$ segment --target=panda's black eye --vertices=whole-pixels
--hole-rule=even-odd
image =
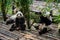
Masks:
[[[21,13],[20,16],[22,16]]]

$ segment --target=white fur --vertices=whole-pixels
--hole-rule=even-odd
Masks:
[[[7,19],[7,21],[14,20],[14,22],[17,16],[17,14],[22,14],[19,16],[23,17],[23,13],[20,11],[18,11],[18,12]]]
[[[22,14],[20,15],[23,16],[23,13],[20,11],[18,11],[16,15],[18,14]]]
[[[20,11],[18,11],[18,12],[10,17],[10,19],[14,19],[13,20],[17,17],[17,13],[19,15],[20,13],[20,16],[23,16],[23,13]]]

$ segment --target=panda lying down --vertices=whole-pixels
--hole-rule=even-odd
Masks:
[[[23,13],[19,11],[18,12],[10,17],[6,20],[6,25],[14,23],[16,18],[17,14],[20,14],[21,17],[23,17]]]

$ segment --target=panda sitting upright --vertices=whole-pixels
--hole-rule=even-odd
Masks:
[[[15,21],[11,28],[10,27],[10,31],[19,30],[20,30],[24,31],[26,26],[25,24],[25,20],[24,16],[18,13],[16,16]]]
[[[50,31],[52,30],[48,29],[49,27],[48,26],[52,24],[52,21],[51,20],[46,17],[48,16],[43,16],[42,12],[41,14],[40,12],[40,20],[39,24],[40,22],[40,27],[38,27],[42,30],[39,30],[39,34],[41,35],[46,33]]]
[[[18,12],[10,17],[6,20],[6,25],[14,23],[16,18],[17,14],[22,14],[19,16],[23,16],[23,13],[20,11],[18,11]]]

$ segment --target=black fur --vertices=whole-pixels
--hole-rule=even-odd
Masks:
[[[50,25],[52,23],[47,17],[41,16],[40,17],[40,23],[45,23],[46,26]]]
[[[44,28],[40,31],[39,32],[40,36],[41,34],[45,34],[47,32],[47,28]]]
[[[6,25],[14,23],[14,20],[11,19],[6,21]]]
[[[10,29],[10,31],[14,31],[16,28],[15,24],[13,24]]]
[[[15,23],[16,24],[13,24],[10,30],[11,31],[13,31],[17,29],[17,27],[19,31],[20,30],[24,31],[26,27],[25,23],[24,25],[25,21],[24,17],[19,18],[17,17],[16,16]]]

